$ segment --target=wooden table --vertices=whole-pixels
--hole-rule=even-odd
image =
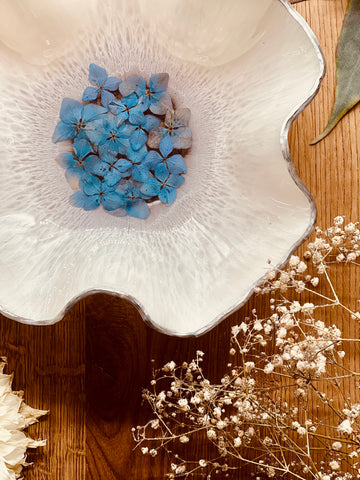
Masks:
[[[152,461],[134,451],[130,428],[140,423],[145,412],[141,405],[141,388],[147,385],[151,372],[151,358],[158,367],[170,360],[190,360],[198,348],[208,354],[203,366],[209,378],[218,381],[229,359],[228,350],[230,328],[253,308],[262,309],[261,297],[252,297],[247,305],[227,319],[217,328],[198,339],[176,339],[160,334],[145,326],[135,308],[124,301],[102,295],[96,295],[78,303],[60,324],[47,327],[24,326],[2,317],[0,321],[0,353],[9,359],[9,371],[15,372],[14,385],[15,389],[24,389],[26,402],[35,407],[50,410],[50,414],[28,430],[33,437],[48,438],[48,445],[28,457],[36,464],[25,471],[25,480],[91,480],[162,479],[165,472],[162,460]],[[290,137],[291,155],[300,177],[313,195],[318,208],[318,225],[328,226],[335,215],[346,215],[348,220],[359,220],[360,107],[355,108],[325,140],[314,147],[308,143],[322,130],[329,116],[333,102],[335,77],[334,64],[335,49],[345,11],[347,0],[306,0],[296,4],[296,8],[307,20],[318,38],[327,61],[327,73],[318,95],[293,124]],[[337,286],[339,293],[351,296],[350,286],[357,283],[352,273],[340,277]],[[238,473],[231,477],[235,479],[245,478],[244,474]]]

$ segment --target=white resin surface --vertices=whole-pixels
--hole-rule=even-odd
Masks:
[[[79,297],[94,290],[108,291],[127,296],[138,305],[145,320],[164,332],[180,335],[198,334],[207,330],[242,303],[267,270],[269,258],[275,266],[283,263],[295,247],[311,230],[315,216],[315,208],[309,195],[295,174],[287,153],[288,121],[316,91],[323,69],[322,57],[311,32],[287,4],[279,0],[216,0],[136,1],[105,0],[88,4],[86,28],[81,29],[62,52],[60,41],[42,64],[41,38],[36,38],[29,54],[29,37],[24,34],[26,49],[21,47],[21,38],[12,49],[0,44],[0,309],[8,316],[30,324],[46,324],[61,320],[65,310]],[[52,144],[51,137],[58,120],[61,101],[65,96],[80,100],[87,85],[89,63],[95,63],[107,69],[110,75],[169,73],[169,92],[177,105],[190,108],[193,146],[187,157],[188,172],[174,205],[153,204],[148,220],[112,216],[101,209],[86,212],[71,206],[68,201],[72,191],[55,159],[60,151],[69,150],[69,143]],[[65,39],[72,23],[59,19],[57,33]],[[153,18],[153,11],[161,11],[161,16]]]

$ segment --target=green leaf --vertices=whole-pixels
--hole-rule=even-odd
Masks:
[[[360,0],[350,0],[348,4],[343,26],[339,39],[337,50],[336,67],[336,75],[337,83],[335,95],[335,102],[329,122],[323,132],[310,143],[315,144],[320,141],[329,134],[345,114],[360,101]]]

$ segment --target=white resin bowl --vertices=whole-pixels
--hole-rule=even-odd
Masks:
[[[1,22],[6,25],[16,17],[16,32],[22,32],[13,38],[13,29],[1,29],[0,60],[0,273],[0,310],[6,316],[28,324],[43,325],[58,322],[76,301],[93,292],[107,292],[127,298],[137,306],[144,320],[162,332],[181,336],[200,335],[244,303],[267,270],[269,259],[274,266],[283,264],[296,247],[309,235],[315,221],[316,209],[311,196],[297,176],[289,155],[287,137],[290,123],[316,93],[324,70],[324,61],[315,37],[303,19],[283,0],[153,0],[71,1],[53,1],[28,0],[29,11],[14,12],[17,2],[3,1]],[[72,191],[55,159],[62,147],[50,141],[57,122],[62,99],[67,96],[81,101],[83,89],[88,85],[88,69],[90,62],[104,67],[109,73],[123,78],[137,72],[147,77],[152,73],[167,72],[170,77],[168,90],[177,105],[190,108],[193,146],[185,159],[189,168],[173,205],[153,204],[148,220],[108,215],[102,208],[88,212],[72,207],[68,201]],[[83,9],[87,13],[82,24],[76,16]]]

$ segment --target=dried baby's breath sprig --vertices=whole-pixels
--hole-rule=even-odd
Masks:
[[[359,313],[338,299],[330,274],[333,265],[343,263],[358,264],[360,231],[357,224],[350,223],[345,226],[343,217],[336,217],[333,226],[324,231],[317,227],[315,240],[309,242],[303,260],[293,255],[283,270],[271,270],[257,292],[269,299],[268,308],[269,314],[261,318],[254,309],[251,316],[232,328],[230,350],[231,363],[219,383],[213,383],[206,378],[201,366],[204,353],[199,351],[191,362],[177,365],[171,360],[162,369],[154,371],[151,390],[144,390],[143,395],[152,409],[153,416],[146,424],[133,429],[134,439],[144,455],[155,457],[162,448],[173,458],[166,478],[216,478],[217,472],[226,477],[231,476],[231,471],[248,465],[255,478],[287,478],[329,480],[360,479],[360,412],[358,372],[354,371],[345,354],[348,345],[359,342],[358,335],[345,339],[337,325],[325,322],[317,315],[325,309],[332,311],[336,307],[339,315],[347,315],[354,331],[358,326]],[[194,456],[200,445],[205,447],[201,457]]]
[[[14,480],[22,478],[21,474],[23,467],[30,465],[26,461],[26,452],[28,448],[35,448],[46,445],[46,440],[34,440],[24,434],[23,429],[36,422],[39,418],[48,412],[32,408],[24,403],[23,398],[23,392],[17,392],[12,390],[12,383],[13,375],[3,373],[6,365],[6,358],[1,356],[0,367],[0,476],[1,480]]]

